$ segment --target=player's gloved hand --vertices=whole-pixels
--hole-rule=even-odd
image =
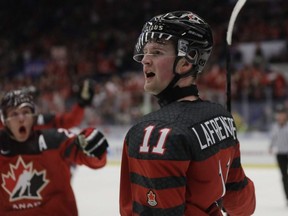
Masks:
[[[82,149],[85,154],[89,156],[100,157],[105,152],[108,147],[108,143],[103,133],[96,129],[92,128],[87,128],[89,129],[84,129],[78,136],[76,142],[77,145]]]
[[[80,86],[78,92],[78,104],[82,107],[90,106],[92,102],[95,93],[94,86],[94,81],[90,79],[85,79],[81,85]]]

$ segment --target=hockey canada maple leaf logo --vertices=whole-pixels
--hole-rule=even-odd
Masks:
[[[32,162],[25,164],[23,160],[20,156],[15,165],[10,163],[10,170],[7,174],[2,174],[2,186],[6,192],[10,195],[10,201],[15,201],[23,199],[31,199],[38,200],[42,199],[40,192],[45,188],[49,181],[46,177],[46,170],[38,171],[33,168],[33,164]]]

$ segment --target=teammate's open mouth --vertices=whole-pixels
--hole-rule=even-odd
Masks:
[[[22,125],[19,129],[19,133],[26,133],[26,128],[23,126]]]

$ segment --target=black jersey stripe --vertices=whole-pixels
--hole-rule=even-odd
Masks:
[[[178,187],[182,187],[186,185],[186,178],[184,177],[171,176],[167,177],[155,178],[148,178],[144,176],[142,176],[136,173],[130,173],[130,178],[132,183],[140,185],[146,188],[154,189],[158,190],[172,188]]]
[[[141,205],[141,204],[137,202],[133,202],[133,212],[134,212],[142,216],[168,216],[183,215],[185,210],[185,206],[184,204],[171,208],[164,209],[162,208],[152,208],[147,206]]]
[[[230,168],[237,168],[241,167],[240,157],[237,157],[236,159],[235,157],[232,163]]]
[[[238,182],[236,182],[226,183],[226,189],[230,191],[237,191],[242,189],[248,184],[248,180],[246,176],[242,181]]]

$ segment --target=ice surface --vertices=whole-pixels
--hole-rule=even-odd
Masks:
[[[119,199],[120,165],[107,165],[106,167],[96,170],[92,170],[88,168],[83,166],[77,167],[72,180],[72,186],[73,186],[78,207],[79,216],[119,216]]]
[[[77,168],[72,181],[79,210],[79,216],[119,216],[119,185],[120,165],[109,164],[105,167],[98,170],[92,170],[83,166]],[[288,207],[285,202],[284,194],[282,188],[280,174],[277,168],[257,168],[245,167],[245,171],[248,177],[254,181],[256,190],[257,206],[254,216],[288,216]]]

